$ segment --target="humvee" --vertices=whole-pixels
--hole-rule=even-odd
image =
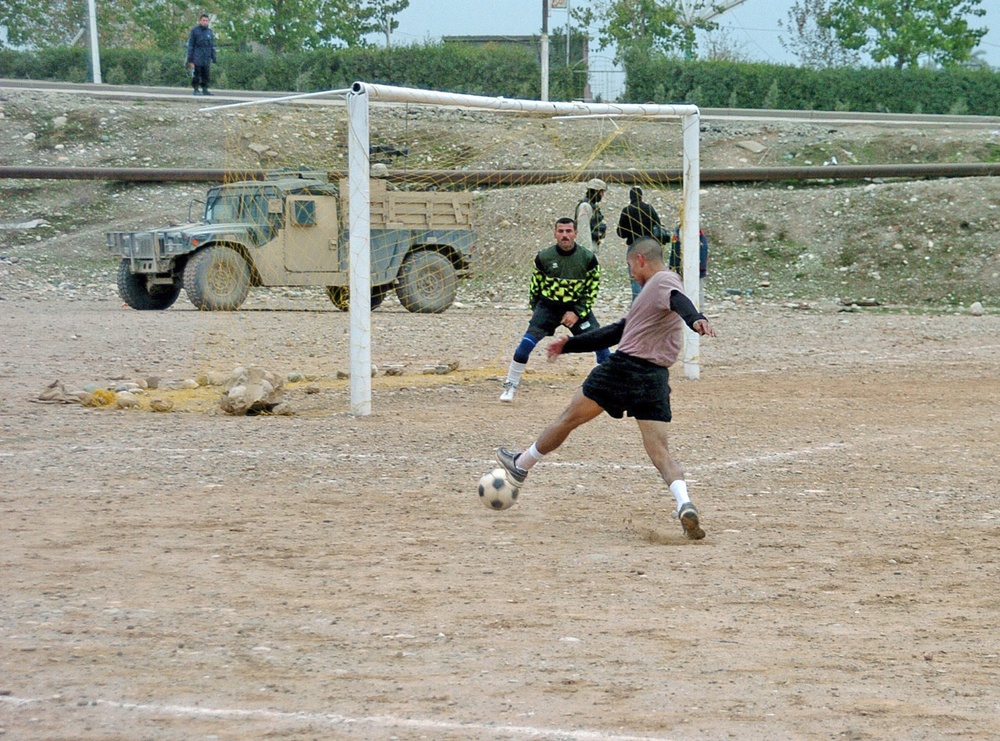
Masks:
[[[138,310],[164,310],[174,303],[183,288],[191,302],[201,310],[235,310],[241,306],[253,286],[321,286],[338,309],[348,310],[349,261],[347,180],[335,184],[314,173],[281,173],[266,180],[235,182],[208,188],[201,221],[140,232],[110,232],[105,235],[109,251],[122,257],[117,274],[118,291],[125,303]],[[371,180],[371,306],[375,309],[393,289],[403,307],[412,312],[440,313],[453,304],[459,278],[470,276],[474,249],[472,195],[465,193],[390,190],[383,179]]]

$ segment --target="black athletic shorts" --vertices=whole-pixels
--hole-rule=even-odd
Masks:
[[[670,422],[672,418],[670,404],[669,372],[667,368],[621,352],[614,352],[608,360],[594,367],[583,384],[582,389],[584,396],[598,404],[612,417],[621,418],[626,414],[638,420],[645,420]]]
[[[561,320],[566,312],[573,309],[568,305],[554,305],[540,300],[534,309],[530,320],[528,329],[526,333],[537,341],[548,336],[552,336],[557,328],[561,325]],[[574,335],[600,327],[591,310],[586,316],[580,317],[575,325],[568,330]]]

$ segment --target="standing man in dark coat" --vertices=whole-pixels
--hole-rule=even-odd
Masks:
[[[659,215],[653,207],[642,200],[643,193],[640,187],[636,186],[629,189],[629,205],[622,210],[616,231],[618,236],[625,240],[626,245],[630,246],[638,239],[644,237],[652,237],[661,241],[656,231],[662,231],[662,226]],[[634,301],[641,289],[640,283],[631,278],[632,296]]]
[[[209,15],[205,12],[199,17],[198,25],[194,26],[189,35],[186,60],[188,68],[193,70],[192,83],[194,95],[213,95],[208,90],[210,70],[210,64],[217,62],[214,33],[209,27]]]

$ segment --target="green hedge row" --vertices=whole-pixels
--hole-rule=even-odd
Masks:
[[[431,43],[390,48],[325,49],[279,56],[219,50],[219,63],[212,68],[213,84],[218,88],[304,92],[346,88],[356,80],[461,93],[531,99],[540,98],[540,67],[531,50],[503,44],[485,45]],[[101,53],[102,81],[108,84],[122,84],[183,86],[189,84],[182,49],[173,55],[157,51],[110,49]],[[89,51],[82,49],[53,48],[30,52],[0,51],[0,76],[9,78],[85,82],[91,79]],[[584,78],[563,66],[550,70],[550,99],[569,99],[582,97]]]
[[[810,69],[770,64],[672,60],[662,56],[626,62],[626,102],[691,103],[704,107],[861,111],[948,114],[1000,115],[1000,74],[987,69],[949,70],[874,68]],[[539,61],[530,49],[503,44],[481,46],[461,43],[429,43],[391,48],[324,49],[280,56],[221,50],[212,81],[218,88],[304,92],[345,88],[356,80],[446,91],[538,100],[540,89]],[[110,49],[102,53],[102,79],[109,84],[187,86],[183,49],[174,54],[131,49]],[[84,82],[90,79],[90,56],[86,49],[51,48],[33,52],[0,51],[0,77]],[[581,97],[585,80],[581,71],[554,64],[550,68],[550,99],[569,100]]]
[[[830,110],[942,114],[1000,115],[1000,74],[986,69],[963,69],[949,70],[876,68],[810,69],[769,64],[720,62],[683,62],[660,57],[634,61],[626,65],[627,88],[625,97],[629,102],[690,103],[703,107],[805,110]]]

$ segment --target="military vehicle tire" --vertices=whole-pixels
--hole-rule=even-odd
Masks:
[[[135,274],[130,270],[130,260],[121,260],[117,274],[117,285],[119,294],[125,303],[136,310],[166,310],[177,300],[182,286],[178,279],[170,286],[153,286],[152,290],[148,289],[145,275]]]
[[[349,288],[345,286],[327,286],[326,291],[328,296],[335,307],[343,311],[349,311]],[[382,304],[391,287],[389,286],[372,286],[371,307],[373,310]]]
[[[250,269],[245,259],[234,250],[220,246],[211,246],[195,253],[188,261],[184,270],[184,287],[192,303],[200,310],[225,311],[238,309],[249,294],[251,279]]]
[[[382,286],[374,286],[372,289],[371,308],[374,309],[381,305],[386,297],[392,290],[392,285],[384,285]]]
[[[399,273],[396,292],[401,304],[410,312],[421,313],[441,313],[451,306],[455,298],[457,290],[457,277],[454,267],[449,259],[440,253],[429,251],[420,251],[409,254],[404,260]]]

